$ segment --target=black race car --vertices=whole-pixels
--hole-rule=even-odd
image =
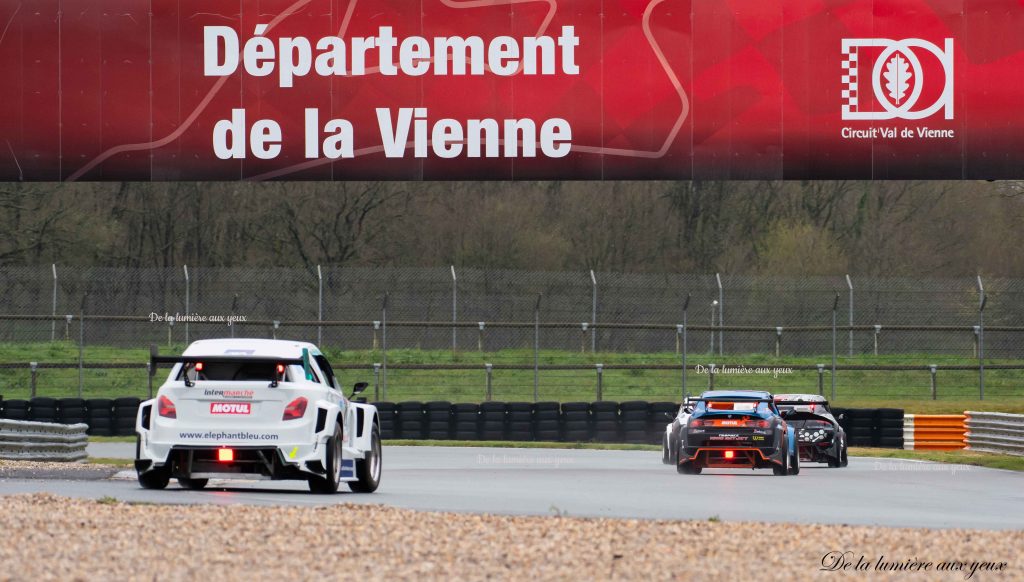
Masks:
[[[799,456],[802,461],[827,463],[829,467],[844,467],[848,465],[847,446],[847,439],[844,431],[832,413],[826,400],[823,396],[811,394],[779,394],[774,396],[775,404],[788,424],[795,429],[799,450]]]
[[[700,397],[692,400],[693,410],[680,428],[674,454],[674,462],[680,474],[699,474],[705,468],[771,468],[775,475],[795,475],[799,473],[799,458],[794,431],[781,416],[770,393],[762,391],[706,391]]]

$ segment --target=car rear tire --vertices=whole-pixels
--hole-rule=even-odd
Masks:
[[[772,467],[774,476],[784,476],[788,474],[788,460],[790,456],[788,452],[782,456],[782,461],[781,465],[773,465]]]
[[[799,453],[795,453],[790,456],[788,471],[788,475],[798,475],[800,471],[799,457]]]
[[[675,455],[675,463],[678,474],[695,475],[702,473],[701,472],[703,468],[696,464],[696,461],[692,461],[684,463],[680,463],[681,449],[677,447]]]
[[[672,460],[671,449],[669,443],[668,435],[664,434],[662,439],[663,451],[663,458],[662,460],[663,464],[671,464]]]
[[[356,465],[358,480],[348,483],[350,489],[357,493],[372,493],[379,487],[382,470],[382,459],[381,442],[378,428],[375,423],[372,429],[370,449],[363,460],[357,460]]]
[[[342,434],[340,425],[335,425],[335,430],[333,436],[329,437],[326,446],[327,449],[325,463],[326,475],[323,477],[309,477],[308,484],[311,492],[319,494],[333,494],[337,492],[340,481],[342,450]]]
[[[144,473],[138,473],[138,481],[141,487],[145,489],[156,490],[161,490],[166,488],[170,480],[170,466],[156,467]]]
[[[178,478],[178,483],[182,488],[192,490],[203,490],[207,485],[210,479],[200,479]]]

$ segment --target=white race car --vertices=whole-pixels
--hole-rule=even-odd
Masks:
[[[154,399],[141,403],[135,427],[139,435],[135,465],[141,487],[163,490],[174,477],[183,488],[202,489],[210,479],[288,479],[308,481],[311,492],[334,493],[343,481],[355,492],[374,492],[380,483],[382,464],[381,443],[377,411],[373,405],[350,402],[342,392],[339,382],[325,356],[311,343],[258,339],[218,339],[193,342],[180,357],[151,355],[150,374],[161,364],[172,364],[170,373]],[[355,384],[352,397],[366,388],[365,382]]]
[[[695,402],[691,402],[690,397],[686,397],[678,410],[677,415],[672,422],[666,425],[665,432],[663,436],[663,464],[674,464],[676,457],[676,450],[678,447],[680,431],[685,427],[694,407]]]

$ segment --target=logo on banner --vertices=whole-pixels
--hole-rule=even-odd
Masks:
[[[916,120],[925,118],[941,112],[947,120],[953,118],[953,38],[945,39],[943,48],[924,40],[912,38],[898,40],[875,38],[860,38],[842,40],[843,61],[842,120],[888,120],[893,119]]]

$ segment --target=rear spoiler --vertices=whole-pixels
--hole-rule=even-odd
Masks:
[[[714,397],[710,398],[690,398],[690,402],[731,402],[754,403],[778,403],[771,398],[732,397]]]
[[[154,377],[158,366],[162,365],[206,363],[241,362],[263,364],[274,366],[278,364],[289,365],[302,365],[307,379],[312,378],[308,349],[303,348],[301,358],[275,358],[225,355],[217,356],[159,356],[157,346],[151,346],[150,355],[149,375]],[[194,383],[185,377],[184,381],[187,387],[191,387]],[[272,387],[276,387],[277,383],[276,378],[272,383]]]
[[[776,400],[775,403],[776,405],[799,406],[827,406],[829,405],[828,401],[810,401],[788,400]]]

